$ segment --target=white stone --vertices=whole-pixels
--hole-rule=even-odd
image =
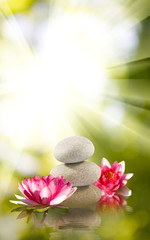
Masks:
[[[102,194],[101,190],[97,187],[93,185],[89,185],[91,186],[78,187],[76,191],[75,191],[73,195],[63,202],[62,205],[67,206],[65,207],[77,208],[81,208],[91,206],[96,204],[100,199],[102,195]]]
[[[86,186],[92,184],[98,180],[101,174],[101,171],[99,166],[92,162],[87,161],[83,161],[83,162],[71,164],[62,164],[58,165],[52,169],[50,173],[55,177],[62,176],[66,179],[66,182],[68,182],[72,180],[72,185],[75,186]]]
[[[61,162],[68,163],[74,163],[81,162],[89,158],[93,155],[94,151],[94,146],[92,142],[88,139],[84,137],[80,136],[71,136],[73,137],[69,137],[63,140],[57,144],[54,150],[54,155],[57,160]]]

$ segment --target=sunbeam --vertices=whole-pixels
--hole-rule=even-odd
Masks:
[[[136,127],[135,123],[130,127],[126,126],[129,124],[130,126],[129,122],[123,123],[122,121],[123,119],[119,117],[119,119],[117,119],[117,117],[115,114],[115,112],[112,112],[112,115],[110,114],[105,113],[104,109],[102,110],[97,106],[89,105],[91,104],[81,103],[80,101],[80,111],[76,111],[85,121],[85,122],[89,123],[92,128],[99,132],[103,131],[101,129],[102,127],[100,123],[103,119],[104,124],[106,123],[107,125],[106,119],[110,125],[110,130],[111,128],[111,123],[113,124],[112,127],[117,125],[119,127],[124,129],[132,135],[137,136],[140,140],[142,144],[143,140],[146,144],[149,144],[150,142],[149,135],[147,132],[147,136],[144,136],[143,132],[143,128],[142,128],[137,132],[137,125]],[[91,118],[89,120],[89,116],[90,114]],[[146,132],[146,127],[145,129],[145,134]],[[141,127],[139,126],[138,126],[139,129]],[[82,114],[83,113],[85,114]],[[142,133],[139,133],[140,132]]]
[[[26,56],[30,58],[33,57],[33,53],[30,46],[29,45],[26,39],[23,34],[23,33],[18,24],[14,15],[11,10],[7,1],[4,2],[0,4],[4,4],[2,8],[3,11],[0,11],[0,14],[2,18],[3,18],[6,25],[5,27],[6,29],[8,25],[10,35],[12,36],[12,39],[14,39],[15,43],[18,44],[24,53],[22,54],[28,55]],[[10,15],[11,17],[9,18],[6,16]]]

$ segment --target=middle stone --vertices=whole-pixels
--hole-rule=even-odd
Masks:
[[[97,181],[100,177],[101,173],[100,167],[95,164],[95,163],[87,161],[85,161],[80,163],[66,164],[62,164],[58,165],[52,169],[50,173],[55,177],[62,176],[66,179],[66,182],[68,182],[72,180],[72,186],[86,186],[92,184]]]

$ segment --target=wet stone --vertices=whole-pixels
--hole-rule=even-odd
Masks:
[[[62,176],[66,179],[66,182],[68,182],[72,180],[72,185],[75,186],[86,186],[92,184],[98,180],[101,174],[101,171],[99,166],[92,162],[86,161],[83,162],[71,164],[62,164],[58,165],[52,169],[50,173],[55,177]]]
[[[93,155],[94,151],[94,146],[92,142],[88,139],[84,137],[80,136],[71,136],[73,137],[69,137],[63,140],[57,144],[54,150],[54,155],[57,160],[64,163],[74,163],[81,162],[88,159],[89,158]]]

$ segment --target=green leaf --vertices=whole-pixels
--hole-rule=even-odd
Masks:
[[[18,207],[16,208],[11,210],[11,212],[17,212],[21,211],[26,210],[26,207]]]
[[[68,212],[68,208],[63,208],[59,207],[61,208],[57,207],[51,207],[49,208],[49,212],[52,211],[53,211],[57,213],[67,213]]]
[[[28,216],[28,212],[26,211],[22,211],[17,217],[17,219],[20,219],[25,217]]]

